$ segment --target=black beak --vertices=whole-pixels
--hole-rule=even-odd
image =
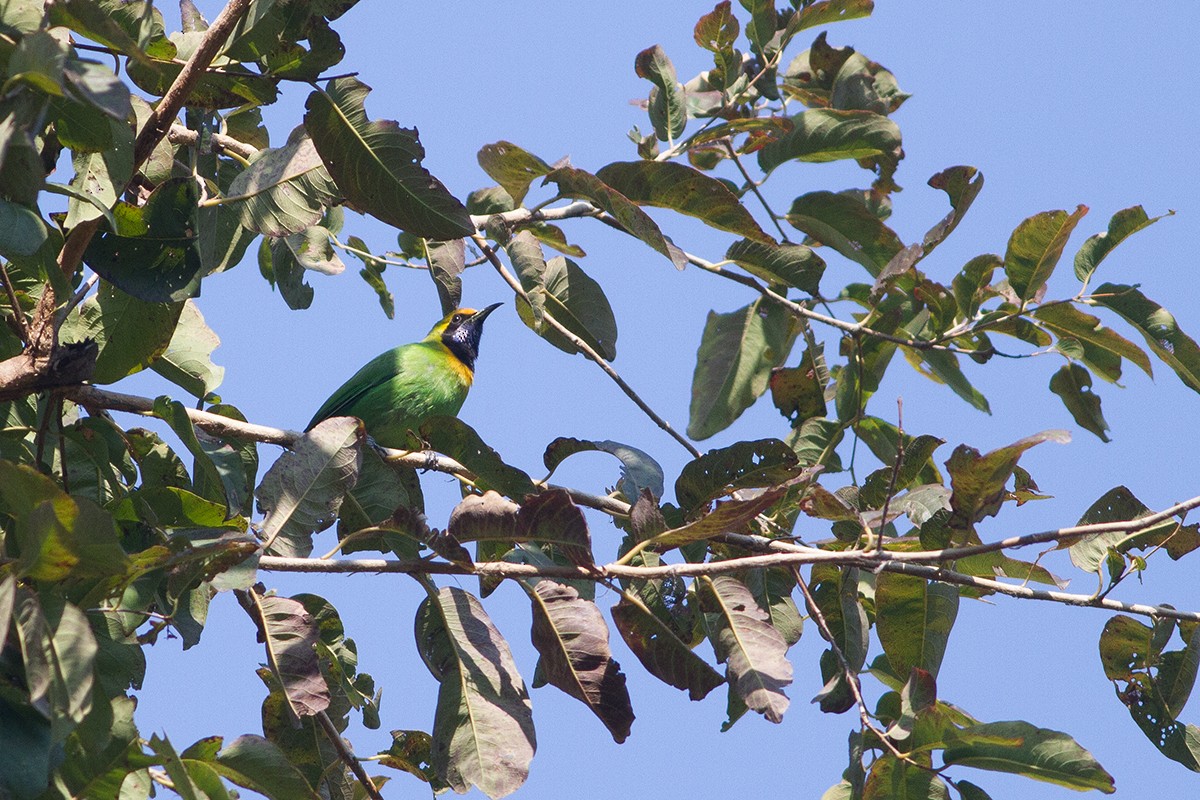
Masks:
[[[485,318],[493,311],[503,305],[503,303],[495,303],[484,308],[478,311],[471,317],[470,321],[473,326],[481,326]]]

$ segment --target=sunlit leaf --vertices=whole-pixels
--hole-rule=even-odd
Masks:
[[[1130,236],[1167,216],[1174,215],[1173,210],[1162,216],[1152,218],[1148,216],[1142,206],[1138,205],[1118,211],[1111,218],[1106,232],[1093,235],[1084,242],[1075,256],[1074,263],[1076,277],[1082,281],[1089,280],[1100,264],[1114,248]]]
[[[1088,752],[1067,734],[1035,727],[1025,721],[981,723],[951,733],[943,754],[944,763],[1012,773],[1078,790],[1096,789],[1108,794],[1115,791],[1113,779]]]
[[[1143,335],[1151,349],[1160,359],[1174,370],[1184,384],[1195,391],[1200,392],[1200,349],[1194,340],[1179,328],[1174,316],[1166,309],[1140,292],[1136,287],[1106,283],[1096,288],[1092,297],[1092,302],[1110,309],[1122,317]]]
[[[664,475],[662,467],[648,454],[637,448],[617,442],[605,440],[597,441],[560,437],[548,445],[543,456],[543,461],[550,475],[568,457],[580,452],[605,452],[621,461],[621,477],[617,487],[630,503],[637,500],[643,489],[649,490],[655,498],[662,498],[664,491]]]
[[[872,276],[877,276],[904,247],[899,237],[859,200],[848,195],[816,190],[796,198],[786,216],[787,221],[819,243],[828,246],[847,258],[864,266]]]
[[[238,212],[243,226],[257,232],[276,237],[300,232],[319,221],[324,211],[339,195],[338,189],[322,161],[312,140],[302,132],[292,137],[284,147],[261,151],[253,160],[231,183],[227,195],[222,202]]]
[[[869,111],[822,109],[809,109],[792,117],[793,130],[762,148],[757,155],[760,169],[768,173],[787,161],[826,162],[847,159],[864,159],[878,156],[895,157],[901,146],[900,128],[887,117]]]
[[[1060,210],[1039,213],[1023,221],[1012,233],[1005,256],[1004,267],[1009,283],[1020,300],[1025,303],[1035,299],[1052,273],[1073,230],[1089,209],[1081,205],[1071,214]]]

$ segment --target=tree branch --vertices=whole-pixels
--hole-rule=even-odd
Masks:
[[[248,159],[259,152],[258,148],[221,133],[214,132],[210,134],[212,143],[221,149]],[[174,122],[170,126],[166,135],[168,141],[174,144],[192,146],[196,145],[200,139],[200,134],[196,131],[192,130],[181,124]]]
[[[538,566],[505,562],[480,562],[465,564],[422,560],[404,561],[385,559],[340,559],[336,560],[261,556],[258,567],[264,571],[335,574],[376,573],[468,575],[513,579],[540,577],[562,579],[604,581],[615,578],[642,579],[707,576],[733,573],[754,568],[789,567],[819,562],[907,574],[948,583],[971,586],[1019,598],[1057,602],[1069,605],[1102,608],[1143,616],[1200,622],[1200,612],[1181,611],[1171,607],[1125,603],[1095,596],[1032,589],[925,565],[884,560],[856,551],[812,551],[804,553],[783,552],[711,562],[675,564],[646,567],[612,564],[587,568],[561,565]]]
[[[360,761],[351,751],[328,715],[325,711],[320,711],[314,716],[331,743],[338,752],[339,756],[359,781],[367,795],[374,800],[384,800],[371,778],[367,774]]]
[[[696,458],[700,457],[701,453],[688,439],[680,434],[663,418],[654,411],[601,355],[546,311],[543,317],[558,333],[568,340],[581,352],[600,367],[647,416]],[[476,234],[471,238],[505,281],[519,297],[528,300],[525,291],[518,280],[506,269],[494,251],[481,235]]]

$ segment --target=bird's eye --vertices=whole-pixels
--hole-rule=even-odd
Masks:
[[[451,319],[452,324],[456,324],[461,323],[464,319],[464,315],[460,314],[455,314]]]

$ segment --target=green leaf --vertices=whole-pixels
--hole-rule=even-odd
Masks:
[[[1123,318],[1142,334],[1153,352],[1165,363],[1173,369],[1186,386],[1200,393],[1200,349],[1194,340],[1180,329],[1173,315],[1167,310],[1141,293],[1135,286],[1118,285],[1106,283],[1096,289],[1092,297],[1092,303],[1111,309]]]
[[[315,646],[318,638],[318,630],[313,618],[301,602],[295,599],[261,594],[252,589],[239,595],[240,602],[250,611],[259,629],[260,636],[265,645],[268,665],[282,686],[288,705],[296,720],[323,712],[330,704],[330,692],[322,673]]]
[[[1073,230],[1089,209],[1081,204],[1071,215],[1061,210],[1043,212],[1026,219],[1012,232],[1005,255],[1004,268],[1010,284],[1023,304],[1035,299],[1052,273]]]
[[[19,554],[16,564],[17,575],[43,581],[62,581],[69,576],[111,576],[123,574],[128,564],[127,556],[120,546],[113,520],[109,512],[85,499],[69,496],[52,480],[26,465],[0,459],[0,505],[15,520],[14,543]]]
[[[985,396],[969,382],[959,365],[959,359],[955,353],[938,350],[916,350],[909,348],[903,348],[906,358],[924,375],[934,381],[946,385],[957,395],[978,410],[990,414],[990,406]]]
[[[321,219],[325,209],[339,197],[339,192],[310,137],[300,132],[293,135],[284,147],[263,150],[253,157],[252,163],[234,178],[222,202],[237,212],[244,228],[277,238],[301,232]]]
[[[774,240],[764,232],[738,198],[724,183],[693,168],[679,163],[641,160],[633,162],[616,162],[603,167],[596,173],[596,177],[618,192],[637,204],[671,209],[696,218],[717,229],[731,232],[768,245],[774,244]]]
[[[847,159],[859,160],[880,156],[896,159],[901,147],[901,136],[899,127],[885,116],[868,111],[824,109],[809,109],[791,117],[793,130],[765,146],[758,153],[758,162],[761,169],[768,173],[787,161],[826,162]]]
[[[615,626],[626,643],[648,672],[669,685],[688,692],[690,700],[697,701],[702,699],[717,686],[725,683],[725,679],[694,652],[689,644],[680,639],[672,627],[645,608],[623,598],[611,611]]]
[[[617,442],[606,440],[583,440],[565,437],[558,437],[548,445],[543,456],[543,461],[548,471],[547,479],[567,457],[582,452],[601,452],[610,454],[621,462],[621,477],[617,486],[628,502],[635,502],[643,490],[649,490],[655,499],[664,495],[664,475],[662,467],[649,455],[640,449]]]
[[[872,764],[861,794],[862,800],[949,800],[950,794],[945,782],[934,773],[898,759],[890,753],[885,753]]]
[[[229,491],[239,483],[243,484],[243,495],[248,494],[244,489],[245,476],[244,468],[240,455],[227,445],[223,450],[210,435],[197,432],[183,404],[162,395],[155,400],[153,414],[167,422],[195,459],[196,488],[215,502],[225,506],[227,518],[231,518],[239,511],[242,504],[236,491]]]
[[[728,496],[741,489],[777,486],[800,475],[803,471],[793,450],[786,444],[776,439],[763,439],[754,441],[742,441],[726,447],[712,450],[685,465],[675,483],[674,489],[677,502],[686,517],[691,517],[698,511],[707,509],[712,500]]]
[[[0,198],[0,255],[7,259],[25,256],[31,256],[39,250],[48,237],[45,224],[35,211],[24,206]]]
[[[335,522],[344,495],[357,481],[362,458],[361,452],[365,435],[361,422],[353,418],[337,417],[321,422],[309,431],[269,469],[255,493],[264,516],[261,531],[267,553],[305,557],[312,551],[312,535],[330,526]]]
[[[773,403],[794,427],[811,418],[822,417],[826,414],[825,390],[829,376],[826,368],[822,345],[816,350],[811,346],[806,349],[799,366],[777,368],[772,371],[769,382]]]
[[[786,28],[788,35],[793,35],[804,29],[869,16],[874,8],[873,0],[818,0],[798,10],[789,20]]]
[[[146,302],[121,290],[110,283],[103,282],[97,294],[85,301],[65,321],[60,332],[63,343],[77,343],[92,340],[100,347],[92,379],[97,384],[114,383],[149,366],[167,350],[183,308],[183,303]]]
[[[952,585],[884,571],[877,576],[875,601],[877,630],[880,642],[896,675],[908,675],[913,669],[921,669],[936,678],[958,610],[959,591]]]
[[[727,678],[747,707],[761,714],[771,722],[779,723],[790,702],[783,689],[792,682],[792,666],[786,657],[787,644],[780,633],[770,623],[770,616],[761,609],[746,586],[729,575],[700,579],[700,595],[706,609],[712,616],[710,637],[719,663],[727,663]]]
[[[985,184],[983,174],[971,166],[955,166],[942,171],[931,177],[928,182],[929,186],[943,191],[948,195],[952,209],[944,219],[927,232],[922,242],[922,247],[925,257],[948,236],[957,226]]]
[[[602,722],[619,745],[628,737],[634,717],[624,675],[611,653],[607,626],[596,604],[582,598],[572,586],[550,580],[521,580],[522,585],[531,599],[533,612],[532,640],[541,657],[539,664],[548,682],[585,704]]]
[[[220,338],[206,324],[203,316],[194,302],[188,301],[183,304],[178,321],[166,350],[149,365],[153,370],[200,399],[216,389],[223,380],[225,368],[213,365],[210,354],[220,345]]]
[[[1096,435],[1104,442],[1110,441],[1106,433],[1109,427],[1102,414],[1100,397],[1091,390],[1092,384],[1091,374],[1082,366],[1072,363],[1062,367],[1051,377],[1049,387],[1051,392],[1059,396],[1077,424]]]
[[[1101,376],[1114,381],[1120,377],[1120,359],[1124,357],[1136,364],[1149,376],[1153,376],[1151,363],[1146,353],[1139,347],[1110,329],[1103,326],[1098,318],[1086,313],[1069,303],[1044,304],[1033,311],[1033,317],[1045,328],[1060,338],[1074,338],[1082,344],[1084,353],[1082,360],[1098,372]],[[1107,366],[1114,358],[1116,362],[1115,375],[1112,368]]]
[[[1024,721],[981,723],[949,733],[943,756],[945,763],[1016,774],[1077,790],[1096,789],[1109,794],[1115,791],[1113,779],[1087,751],[1065,733],[1038,728]]]
[[[166,37],[161,13],[145,0],[65,0],[50,7],[50,20],[54,25],[65,25],[88,39],[110,47],[139,62],[149,62],[151,56],[158,59],[173,59],[176,55],[176,48]]]
[[[659,45],[655,45],[638,53],[635,59],[635,72],[640,77],[648,80],[655,85],[649,95],[649,115],[658,139],[662,141],[672,141],[682,134],[687,124],[687,110],[682,86],[678,83],[674,66]]]
[[[263,795],[272,800],[288,800],[292,798],[316,800],[318,796],[309,786],[303,776],[276,745],[263,737],[252,735],[243,735],[236,738],[217,754],[212,766],[223,777],[240,786]]]
[[[481,492],[491,489],[514,499],[521,499],[537,491],[530,477],[524,472],[503,462],[498,453],[485,443],[476,431],[458,418],[442,416],[431,418],[421,425],[419,432],[420,441],[426,443],[414,449],[428,448],[451,457],[469,469],[477,477],[476,486]]]
[[[202,262],[195,237],[199,192],[196,181],[191,178],[176,178],[159,185],[151,194],[143,207],[121,201],[112,209],[117,222],[117,232],[101,230],[93,238],[84,254],[84,260],[96,273],[126,293],[146,302],[166,302],[179,301],[198,295]]]
[[[89,153],[77,151],[72,152],[72,165],[74,173],[69,188],[78,194],[71,195],[65,226],[71,228],[83,221],[105,216],[112,230],[116,230],[117,222],[110,210],[118,200],[122,190],[132,176],[133,165],[132,160],[134,139],[133,130],[125,120],[106,119],[103,124],[108,131],[111,144],[100,152]]]
[[[564,257],[555,257],[546,261],[539,281],[541,292],[529,293],[531,300],[540,295],[544,309],[565,327],[594,349],[605,359],[611,361],[616,358],[617,329],[614,313],[602,288],[573,261]],[[537,309],[518,297],[516,310],[524,323],[557,348],[571,354],[580,352],[572,342],[548,325],[537,323]]]
[[[344,196],[360,210],[415,235],[433,239],[448,240],[471,235],[476,231],[465,208],[440,182],[420,165],[425,154],[414,129],[406,129],[389,120],[369,121],[363,104],[371,88],[351,77],[333,79],[310,95],[306,104],[305,126],[326,166]]]
[[[305,280],[305,270],[284,238],[263,237],[260,246],[258,256],[260,271],[273,287],[277,287],[289,308],[296,310],[308,308],[313,300],[314,290]]]
[[[1078,279],[1085,282],[1089,280],[1105,257],[1118,245],[1130,236],[1167,216],[1172,216],[1175,212],[1170,210],[1167,214],[1152,218],[1148,217],[1142,206],[1138,205],[1118,211],[1111,218],[1106,232],[1093,235],[1086,240],[1076,254],[1074,261],[1075,274]]]
[[[699,347],[692,385],[692,393],[687,434],[692,439],[705,439],[727,428],[766,391],[771,370],[783,364],[789,354],[798,331],[795,317],[778,306],[760,299],[737,311],[724,314],[710,311]]]
[[[797,197],[786,216],[787,222],[821,244],[828,246],[847,258],[864,266],[873,277],[877,276],[904,247],[899,237],[859,200],[851,196],[824,191],[816,191]]]
[[[596,176],[575,167],[565,166],[553,170],[547,174],[543,183],[551,182],[557,184],[560,195],[589,201],[614,217],[628,232],[671,260],[677,269],[683,269],[687,262],[686,255],[665,238],[655,222],[631,200],[607,185]]]
[[[373,448],[365,448],[358,478],[354,486],[344,497],[339,512],[338,525],[338,536],[340,540],[361,529],[378,525],[391,516],[400,506],[410,506],[408,492],[396,469],[385,463]],[[411,557],[416,557],[416,548],[412,547]]]
[[[724,256],[752,274],[772,284],[782,284],[816,296],[819,291],[819,283],[825,268],[825,263],[810,247],[788,243],[782,244],[765,244],[747,239],[742,239],[730,246]]]
[[[506,190],[516,204],[522,203],[532,182],[537,178],[547,175],[552,169],[545,161],[512,143],[504,140],[485,146],[477,153],[478,163],[485,172]]]
[[[43,715],[28,705],[17,705],[0,696],[0,744],[6,757],[0,760],[0,788],[11,791],[15,797],[36,797],[46,790],[48,778],[51,771],[51,757],[56,748],[52,739],[50,722]]]
[[[982,455],[976,450],[966,445],[959,445],[946,463],[950,475],[953,492],[951,499],[954,527],[965,527],[997,512],[1007,496],[1006,484],[1022,454],[1030,448],[1046,441],[1065,443],[1070,441],[1070,434],[1061,430],[1049,430],[1022,439],[1012,444]]]
[[[444,587],[422,602],[416,615],[417,648],[430,672],[440,684],[434,726],[431,758],[438,777],[460,794],[473,785],[493,800],[511,794],[525,782],[536,745],[529,696],[507,645],[476,597],[457,587]]]

